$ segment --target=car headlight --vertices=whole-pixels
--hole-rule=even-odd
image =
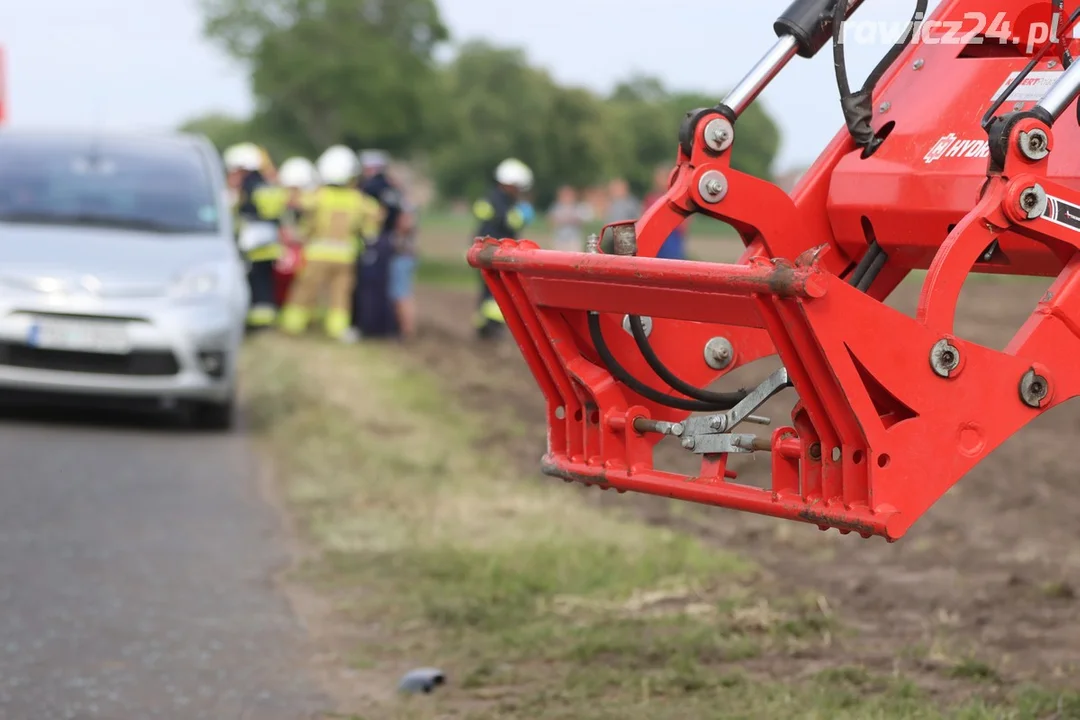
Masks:
[[[196,300],[223,296],[226,291],[226,280],[224,274],[218,267],[203,267],[190,270],[179,276],[173,284],[171,294],[174,298],[186,300]]]

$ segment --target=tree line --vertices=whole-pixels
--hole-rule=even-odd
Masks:
[[[182,129],[206,134],[219,148],[245,139],[261,143],[276,159],[296,154],[314,157],[329,145],[340,142],[355,148],[380,148],[419,164],[431,175],[443,199],[475,197],[489,185],[492,168],[504,157],[518,156],[535,170],[537,202],[548,203],[559,185],[589,186],[616,177],[626,178],[638,194],[649,188],[657,165],[674,163],[679,125],[688,110],[715,105],[720,94],[672,91],[654,77],[630,77],[606,96],[556,82],[546,71],[531,64],[523,51],[476,40],[459,45],[451,61],[438,63],[435,51],[451,40],[435,0],[202,0],[205,36],[248,69],[256,109],[248,119],[214,115],[191,119]],[[779,128],[758,104],[743,115],[732,163],[739,169],[768,179],[780,140]]]

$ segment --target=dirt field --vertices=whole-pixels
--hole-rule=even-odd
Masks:
[[[643,496],[610,494],[566,485],[567,498],[631,509],[653,523],[690,528],[716,545],[753,560],[768,571],[752,585],[754,591],[817,592],[824,612],[835,615],[846,629],[821,646],[794,654],[773,654],[747,661],[749,668],[769,676],[798,677],[826,668],[859,664],[878,672],[899,672],[946,700],[1025,682],[1074,689],[1080,684],[1080,605],[1073,588],[1080,588],[1080,497],[1075,492],[1075,446],[1080,428],[1080,405],[1070,405],[1043,418],[967,477],[898,543],[820,532],[815,527]],[[535,482],[545,437],[542,396],[512,343],[506,343],[493,358],[470,339],[473,291],[429,287],[420,289],[422,335],[408,352],[409,360],[434,370],[461,404],[490,418],[485,443],[513,450],[524,482]],[[997,348],[1021,324],[1046,286],[1042,283],[986,280],[972,284],[963,301],[957,327],[961,335]],[[893,303],[911,313],[919,287],[913,283],[899,289]],[[662,448],[666,464],[686,463],[683,450]],[[763,456],[747,467],[751,476],[768,470]],[[1076,717],[1080,709],[1060,709],[1054,717]],[[762,378],[769,368],[754,367],[746,371]]]

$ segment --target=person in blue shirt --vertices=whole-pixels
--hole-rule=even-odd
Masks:
[[[687,233],[690,220],[688,219],[672,232],[658,251],[656,257],[658,258],[686,260],[686,245]],[[654,191],[647,196],[645,202],[645,207],[649,208],[659,200],[667,190],[671,171],[670,167],[659,167],[654,177]]]

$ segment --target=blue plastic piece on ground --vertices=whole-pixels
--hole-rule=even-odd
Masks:
[[[445,675],[441,670],[434,668],[419,668],[410,671],[404,675],[399,683],[399,690],[410,694],[430,693],[437,687],[447,682]]]

